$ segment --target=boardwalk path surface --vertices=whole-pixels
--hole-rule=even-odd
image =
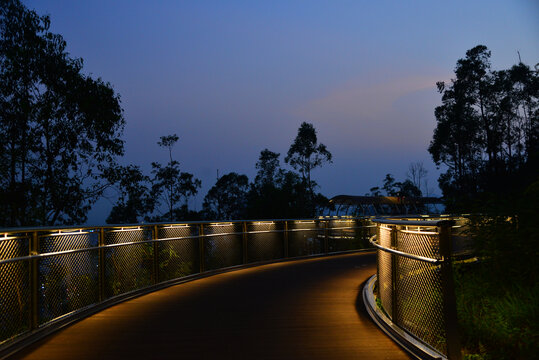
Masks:
[[[372,323],[359,300],[361,284],[376,271],[376,260],[373,253],[357,253],[344,255],[271,264],[222,274],[181,284],[127,301],[100,312],[48,337],[19,353],[15,358],[34,359],[308,359],[410,359],[407,355]]]

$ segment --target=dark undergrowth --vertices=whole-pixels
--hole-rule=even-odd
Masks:
[[[539,359],[539,287],[537,276],[539,272],[539,255],[538,251],[539,237],[539,182],[535,182],[521,195],[505,202],[497,200],[495,207],[490,208],[489,215],[471,219],[471,231],[479,261],[473,263],[455,264],[455,276],[458,316],[464,351],[464,359]]]
[[[539,353],[538,345],[539,341],[538,331],[539,317],[539,285],[524,277],[514,278],[494,274],[488,265],[483,263],[457,265],[455,275],[456,283],[457,305],[460,330],[462,337],[464,353],[464,359],[534,359]]]

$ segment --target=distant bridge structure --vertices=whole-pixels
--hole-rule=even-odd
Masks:
[[[392,215],[427,214],[435,214],[440,213],[444,210],[442,198],[433,197],[416,197],[378,196],[363,196],[339,195],[330,199],[331,209],[327,209],[327,215],[369,216]]]

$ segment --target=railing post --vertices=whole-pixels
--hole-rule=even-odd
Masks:
[[[199,268],[201,274],[205,271],[204,261],[205,263],[204,250],[204,237],[203,239],[204,233],[204,225],[200,223],[199,228]]]
[[[284,245],[283,252],[284,258],[288,258],[289,256],[289,246],[288,227],[288,221],[284,221],[284,235],[283,240],[284,242],[283,247]]]
[[[105,245],[105,235],[104,228],[100,228],[99,232],[98,241],[98,265],[99,299],[100,302],[104,301],[105,297],[105,249],[103,248]]]
[[[155,241],[152,243],[153,247],[153,264],[154,280],[154,284],[160,283],[159,282],[159,245],[157,241]],[[156,226],[155,224],[153,227],[152,235],[153,233],[152,239],[154,240],[158,240],[159,237],[157,224]]]
[[[441,265],[441,274],[443,302],[443,311],[447,342],[447,351],[448,359],[453,360],[461,360],[461,348],[458,330],[455,290],[451,263],[452,249],[451,224],[440,224],[438,228],[440,247],[440,251],[443,261]]]
[[[244,220],[244,222],[242,222],[242,233],[243,231],[242,238],[242,258],[243,264],[246,264],[247,262],[247,248],[248,244],[247,243],[248,239],[247,230],[247,224]]]
[[[39,277],[39,259],[33,257],[30,261],[30,325],[30,329],[34,329],[38,327],[39,318],[38,295],[39,283],[38,285]],[[30,243],[30,256],[38,255],[39,251],[39,240],[38,233],[34,230]]]
[[[391,302],[392,306],[391,313],[391,317],[392,321],[398,324],[398,319],[397,314],[398,310],[397,301],[398,295],[397,280],[399,275],[398,272],[398,259],[396,254],[391,254]],[[398,239],[398,231],[400,227],[396,225],[392,227],[390,237],[391,235],[391,248],[397,249]]]
[[[329,221],[325,220],[323,220],[324,222],[324,253],[327,254],[329,253],[329,238],[328,240],[329,234],[328,227]]]

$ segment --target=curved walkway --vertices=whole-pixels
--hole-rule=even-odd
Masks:
[[[376,258],[372,252],[343,255],[272,264],[229,272],[177,285],[119,304],[87,318],[40,341],[18,353],[12,358],[23,359],[311,359],[409,359],[410,357],[377,328],[364,310],[360,294],[361,285],[376,271]]]

